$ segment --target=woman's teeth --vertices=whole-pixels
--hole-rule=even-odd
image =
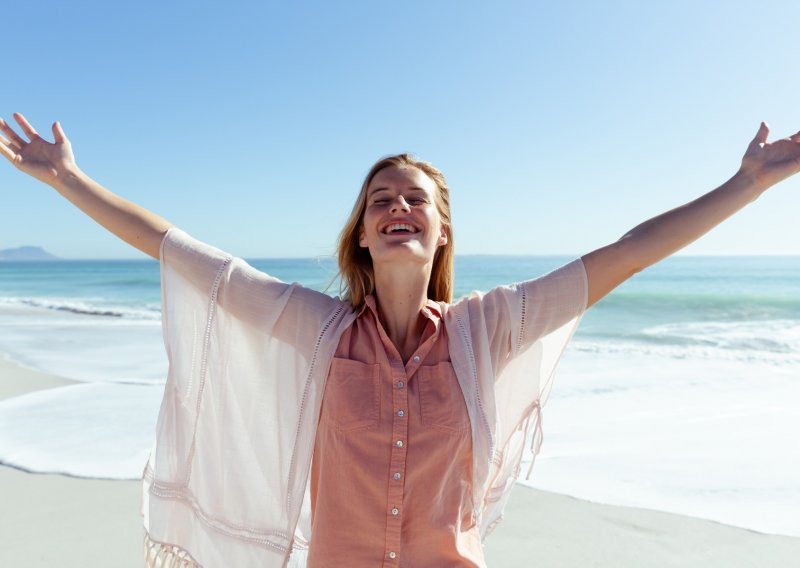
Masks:
[[[385,233],[390,234],[394,232],[406,232],[413,233],[417,231],[411,226],[407,224],[392,224],[386,228]]]

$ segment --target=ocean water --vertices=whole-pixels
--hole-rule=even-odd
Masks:
[[[649,508],[692,515],[770,533],[800,536],[800,293],[800,257],[673,257],[635,276],[587,312],[556,374],[555,387],[543,413],[544,443],[530,480],[522,483],[599,502]],[[167,367],[161,335],[159,273],[156,261],[0,262],[0,352],[21,364],[81,382],[0,401],[0,462],[29,470],[104,478],[139,479],[150,448]],[[572,259],[564,257],[465,256],[456,258],[456,296],[536,276]],[[250,260],[255,267],[283,279],[324,291],[336,276],[333,259]],[[335,281],[327,293],[339,293]]]

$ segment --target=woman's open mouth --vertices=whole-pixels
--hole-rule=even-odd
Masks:
[[[403,223],[392,223],[383,229],[383,233],[388,235],[407,234],[413,234],[419,232],[416,228],[409,224]]]

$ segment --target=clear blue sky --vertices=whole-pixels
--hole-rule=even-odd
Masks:
[[[581,254],[611,242],[638,223],[716,187],[733,174],[761,119],[771,124],[773,136],[784,137],[800,129],[798,46],[799,1],[551,2],[95,2],[43,0],[4,10],[2,117],[20,110],[43,135],[57,118],[71,139],[79,166],[113,191],[158,213],[196,237],[246,258],[329,255],[367,169],[381,155],[411,150],[444,170],[452,190],[457,254]],[[35,244],[65,258],[144,258],[143,254],[114,238],[53,191],[0,162],[0,248]],[[800,178],[777,187],[684,252],[688,254],[800,254]]]

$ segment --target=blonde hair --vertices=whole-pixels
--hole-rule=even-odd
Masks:
[[[375,175],[380,171],[389,167],[414,167],[425,173],[436,184],[437,189],[434,201],[441,219],[441,224],[447,236],[447,243],[438,247],[435,253],[428,288],[428,298],[437,301],[452,302],[454,276],[453,273],[454,247],[448,187],[443,173],[428,162],[423,161],[412,155],[405,153],[382,158],[374,164],[367,174],[349,218],[339,236],[337,247],[338,262],[341,279],[341,296],[357,309],[363,305],[366,296],[374,292],[375,282],[372,260],[368,249],[359,246],[359,232],[366,207],[367,189]]]

